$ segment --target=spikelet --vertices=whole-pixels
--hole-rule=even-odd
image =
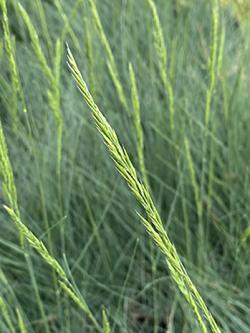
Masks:
[[[91,320],[97,329],[100,331],[100,327],[93,315],[86,302],[83,298],[78,296],[78,293],[70,283],[64,270],[57,260],[50,254],[43,242],[38,239],[27,227],[27,226],[23,224],[19,216],[10,208],[4,205],[4,208],[16,226],[23,238],[26,239],[30,246],[35,249],[38,253],[49,266],[57,273],[58,277],[58,281],[63,290],[67,293],[70,298],[84,311]]]
[[[51,256],[42,241],[41,241],[21,222],[20,218],[13,210],[8,207],[4,205],[4,207],[11,219],[15,224],[20,233],[27,240],[31,247],[32,247],[40,254],[47,264],[51,266],[57,273],[62,280],[67,280],[66,274],[65,273],[63,269],[56,259]]]
[[[50,69],[44,54],[41,47],[38,35],[33,25],[29,16],[26,11],[20,3],[18,3],[19,10],[28,29],[30,36],[33,48],[38,59],[41,65],[41,67],[47,78],[49,82],[53,82],[54,78],[51,69]]]
[[[150,8],[152,14],[153,20],[153,28],[154,44],[157,56],[158,56],[159,62],[162,78],[166,75],[167,61],[167,49],[165,44],[164,37],[160,21],[157,10],[155,4],[153,0],[148,0],[148,4]]]
[[[2,127],[1,120],[0,122],[0,175],[2,176],[3,182],[3,189],[6,201],[7,204],[15,211],[18,216],[20,216],[20,215],[17,202],[17,195],[16,190],[13,173],[11,165],[9,158],[7,144],[6,146],[5,138]]]
[[[97,10],[96,5],[94,0],[89,0],[89,1],[91,8],[92,14],[96,29],[102,43],[107,56],[107,65],[114,85],[121,103],[126,112],[129,114],[129,110],[125,94],[119,75],[116,63],[110,46],[107,38],[104,31],[99,15]]]
[[[149,234],[154,240],[156,244],[162,251],[166,257],[168,266],[172,277],[178,287],[192,308],[200,325],[202,332],[206,333],[207,329],[204,320],[205,317],[211,329],[214,333],[219,333],[220,330],[211,314],[201,296],[189,277],[180,259],[174,246],[170,240],[157,210],[152,199],[150,194],[143,183],[139,181],[136,171],[125,149],[121,145],[115,132],[95,103],[84,81],[69,47],[68,47],[68,65],[80,91],[91,110],[92,115],[95,121],[96,126],[104,141],[119,172],[125,180],[138,201],[146,211],[147,219],[140,216],[142,222],[146,228]]]
[[[170,118],[170,126],[172,133],[175,128],[175,119],[174,94],[172,85],[170,81],[170,76],[167,70],[167,48],[165,44],[163,32],[158,14],[155,4],[153,0],[147,0],[152,14],[153,20],[153,28],[154,44],[159,64],[159,70],[162,81],[168,97],[169,110]]]
[[[18,221],[20,218],[20,213],[17,200],[17,196],[12,167],[9,159],[7,146],[5,140],[4,134],[2,129],[1,120],[0,123],[0,174],[3,180],[3,185],[5,200],[10,207],[9,209],[12,211]],[[33,270],[32,263],[28,254],[25,249],[24,236],[19,228],[20,244],[22,248],[25,252],[25,258],[32,278]],[[42,302],[40,297],[39,292],[37,291],[36,296],[37,302],[40,308],[41,314],[43,319],[45,319],[45,314]],[[32,280],[35,290],[37,290],[36,280],[33,277]],[[49,331],[46,320],[45,323],[45,329],[46,333],[50,332]],[[0,270],[0,277],[4,279],[4,277]]]
[[[20,91],[20,83],[19,78],[18,71],[15,59],[15,52],[12,44],[9,26],[7,8],[6,4],[6,0],[0,0],[0,8],[2,12],[2,22],[4,35],[4,39],[6,51],[8,58],[10,66],[10,70],[12,87],[12,96],[13,104],[10,110],[12,119],[15,128],[16,125],[17,119],[17,98],[18,94]]]
[[[103,333],[111,333],[111,329],[110,326],[106,313],[105,308],[103,308],[102,313],[103,330]]]

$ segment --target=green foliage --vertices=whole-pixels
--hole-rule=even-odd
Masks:
[[[213,332],[221,332],[207,308],[202,298],[190,279],[186,272],[174,246],[169,239],[168,235],[165,230],[161,219],[149,192],[144,184],[139,181],[136,171],[125,149],[120,144],[116,134],[95,103],[83,79],[69,48],[68,49],[68,63],[74,78],[80,91],[91,110],[96,126],[103,138],[104,142],[109,150],[118,170],[127,183],[137,199],[144,209],[147,215],[148,220],[139,215],[143,224],[156,244],[166,257],[170,272],[178,287],[192,307],[203,332],[208,332],[197,307],[201,307],[200,308],[207,320]]]
[[[145,333],[180,332],[205,332],[250,333],[249,207],[250,197],[249,54],[248,1],[192,0],[128,0],[124,1],[92,0],[0,0],[0,222],[0,332],[68,332],[141,332]],[[76,88],[67,65],[66,41],[72,51],[69,60],[73,74],[91,110],[99,132],[93,126],[90,112]],[[119,172],[127,183],[120,181]],[[77,59],[78,68],[72,55]],[[102,137],[108,149],[102,143]]]
[[[11,317],[10,317],[8,309],[6,304],[3,298],[0,295],[0,311],[2,316],[5,320],[9,328],[10,332],[15,332],[15,329],[12,323]]]
[[[28,29],[32,43],[33,48],[37,58],[40,63],[42,69],[49,83],[48,98],[51,109],[54,115],[55,120],[57,128],[57,171],[59,178],[60,176],[61,153],[62,147],[62,138],[63,122],[61,113],[60,102],[60,95],[59,86],[60,76],[61,54],[61,41],[57,39],[55,50],[54,67],[54,71],[50,68],[48,64],[45,56],[42,50],[38,35],[34,27],[28,14],[19,2],[19,9],[21,14]]]

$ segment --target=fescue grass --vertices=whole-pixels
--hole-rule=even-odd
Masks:
[[[1,35],[0,52],[0,205],[1,226],[0,241],[0,332],[104,332],[184,333],[189,332],[250,332],[250,272],[248,247],[250,240],[249,106],[249,48],[250,44],[247,2],[191,0],[179,1],[128,0],[124,1],[75,0],[59,1],[0,0]],[[72,78],[71,71],[88,106],[84,104]],[[70,46],[68,53],[69,70],[67,63],[66,41]],[[102,138],[94,126],[91,112]]]
[[[144,209],[147,215],[147,219],[138,214],[147,231],[154,241],[159,249],[163,252],[166,257],[171,275],[174,280],[193,310],[196,316],[202,331],[207,332],[206,326],[199,311],[199,307],[208,322],[210,327],[213,332],[221,332],[213,317],[207,308],[202,298],[187,274],[173,244],[171,242],[163,226],[162,221],[156,208],[146,184],[139,181],[136,171],[125,149],[121,145],[116,134],[95,103],[83,79],[72,54],[68,46],[68,62],[70,69],[79,89],[91,111],[97,128],[103,138],[104,143],[105,143],[118,170],[129,186],[135,197]]]

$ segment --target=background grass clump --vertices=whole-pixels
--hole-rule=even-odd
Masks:
[[[222,332],[248,333],[250,329],[250,275],[249,254],[250,230],[250,105],[249,92],[250,86],[248,2],[218,1],[214,0],[166,1],[140,0],[136,1],[52,0],[0,0],[0,111],[0,222],[0,332],[155,332],[208,332],[213,328],[186,279],[186,272]],[[93,110],[98,106],[116,132],[122,147],[122,162],[113,155],[119,169],[143,207],[138,204],[116,170],[95,126],[88,107],[84,104],[67,65],[66,41],[69,45],[91,95],[87,95],[79,75],[74,75],[88,103]],[[113,132],[106,133],[102,116],[97,125],[112,155]],[[157,236],[169,238],[175,249],[165,253]],[[163,224],[150,226],[153,211]],[[145,226],[151,233],[164,254],[157,249],[146,231]],[[172,256],[183,264],[172,265]],[[149,213],[149,221],[145,220],[143,208]],[[152,198],[153,206],[145,208]],[[137,195],[132,186],[141,191]],[[76,69],[68,58],[74,73]]]

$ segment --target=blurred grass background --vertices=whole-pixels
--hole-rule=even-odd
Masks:
[[[102,307],[106,307],[113,332],[200,332],[191,311],[171,281],[163,256],[156,250],[146,234],[135,211],[140,209],[116,171],[94,126],[88,109],[82,101],[67,68],[65,46],[67,40],[75,55],[84,77],[96,101],[118,133],[122,143],[139,169],[132,106],[130,99],[131,84],[128,67],[129,62],[133,63],[140,100],[147,175],[152,193],[167,230],[193,280],[209,306],[223,332],[250,332],[250,268],[249,264],[250,208],[250,124],[249,1],[221,1],[218,41],[221,48],[221,66],[217,71],[215,88],[213,92],[209,127],[205,122],[205,105],[209,82],[209,57],[211,50],[212,23],[211,2],[203,0],[177,1],[155,1],[168,50],[167,71],[173,88],[175,105],[175,132],[171,132],[168,97],[160,75],[152,28],[152,17],[147,1],[141,0],[95,1],[116,64],[126,103],[121,102],[107,63],[108,56],[96,28],[89,1],[21,0],[38,34],[42,49],[49,67],[55,68],[56,43],[60,40],[59,85],[59,109],[63,119],[61,161],[58,169],[58,126],[48,94],[51,85],[32,45],[30,35],[16,0],[7,0],[7,8],[12,41],[23,94],[14,95],[10,67],[4,46],[2,24],[0,32],[0,101],[1,117],[14,173],[22,220],[47,246],[73,279],[99,321]],[[0,295],[5,301],[14,329],[18,331],[16,308],[21,312],[28,332],[97,332],[92,325],[65,295],[56,293],[51,270],[33,251],[29,249],[33,270],[27,267],[15,227],[1,208],[0,258]],[[0,309],[0,332],[12,332],[4,315]],[[190,168],[194,172],[198,189],[198,204]],[[1,190],[0,195],[1,204],[6,202]],[[189,144],[189,150],[185,145],[185,137]],[[223,30],[226,38],[222,44]],[[204,151],[204,139],[208,146]],[[199,204],[203,213],[199,216]]]

